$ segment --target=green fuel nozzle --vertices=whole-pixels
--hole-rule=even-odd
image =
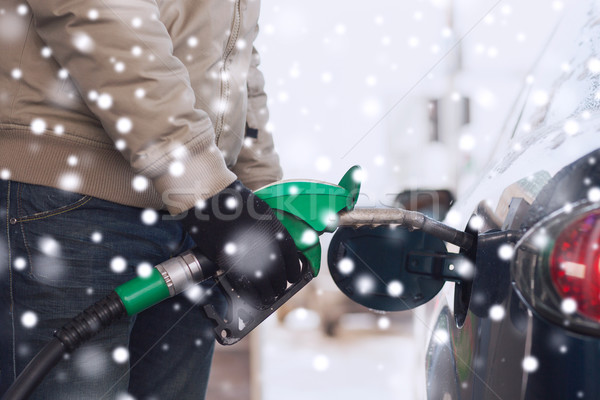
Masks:
[[[175,296],[195,284],[214,277],[229,301],[228,315],[223,318],[216,311],[212,305],[205,305],[205,312],[215,323],[215,331],[217,339],[221,344],[232,344],[238,341],[278,308],[319,273],[321,258],[320,235],[325,232],[332,232],[337,228],[339,221],[339,213],[353,209],[358,197],[360,186],[360,167],[354,166],[348,171],[337,185],[318,181],[306,180],[292,180],[276,182],[260,189],[254,193],[268,204],[292,237],[297,247],[303,270],[301,280],[287,288],[285,293],[269,307],[258,309],[244,299],[237,295],[227,280],[226,272],[218,270],[214,263],[193,249],[157,265],[149,276],[136,278],[120,286],[115,289],[128,315],[133,315],[169,297]]]

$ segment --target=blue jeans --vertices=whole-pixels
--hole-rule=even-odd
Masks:
[[[0,181],[0,219],[3,227],[0,231],[0,394],[5,392],[15,378],[30,360],[52,337],[52,333],[89,305],[108,294],[117,286],[135,277],[140,264],[147,263],[153,266],[193,246],[193,242],[178,222],[165,220],[161,216],[151,225],[144,224],[140,217],[143,210],[57,189],[11,181]],[[205,395],[214,343],[211,323],[188,297],[180,295],[151,308],[134,317],[123,318],[103,331],[56,366],[33,394],[32,399],[112,399],[128,392],[137,399],[202,399]],[[213,294],[213,300],[204,295],[204,301],[222,302],[221,298]]]

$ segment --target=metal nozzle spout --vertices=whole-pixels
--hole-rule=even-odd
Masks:
[[[458,246],[463,249],[468,250],[473,246],[474,238],[471,234],[453,228],[440,222],[430,218],[423,214],[415,211],[393,208],[357,208],[350,211],[345,211],[339,214],[338,226],[343,227],[377,226],[384,225],[396,225],[411,229],[417,229],[421,230],[447,242]]]

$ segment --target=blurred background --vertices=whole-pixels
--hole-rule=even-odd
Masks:
[[[359,206],[388,205],[423,208],[414,195],[414,190],[444,190],[435,194],[445,202],[461,196],[477,178],[487,164],[520,89],[536,79],[529,72],[570,3],[547,0],[512,1],[434,0],[349,2],[338,0],[262,0],[261,31],[256,45],[262,57],[261,68],[266,78],[272,129],[286,178],[315,179],[336,183],[348,168],[358,163],[366,172]],[[328,276],[328,267],[322,264],[320,276],[240,344],[230,347],[217,346],[208,399],[266,400],[323,399],[423,399],[425,391],[424,358],[430,323],[426,310],[419,308],[411,312],[378,314],[349,302]],[[569,64],[558,57],[553,64],[541,66],[550,73],[569,70]],[[531,98],[539,107],[549,101],[546,91],[533,92]],[[326,259],[328,235],[321,237]],[[436,209],[437,218],[444,218],[444,209]]]

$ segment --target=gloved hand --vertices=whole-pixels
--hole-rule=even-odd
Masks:
[[[200,252],[218,265],[219,269],[223,270],[232,286],[247,301],[261,307],[266,307],[285,291],[288,281],[293,284],[301,279],[301,270],[296,247],[292,238],[276,217],[272,209],[239,181],[235,181],[225,189],[188,211],[182,222],[194,240]]]

